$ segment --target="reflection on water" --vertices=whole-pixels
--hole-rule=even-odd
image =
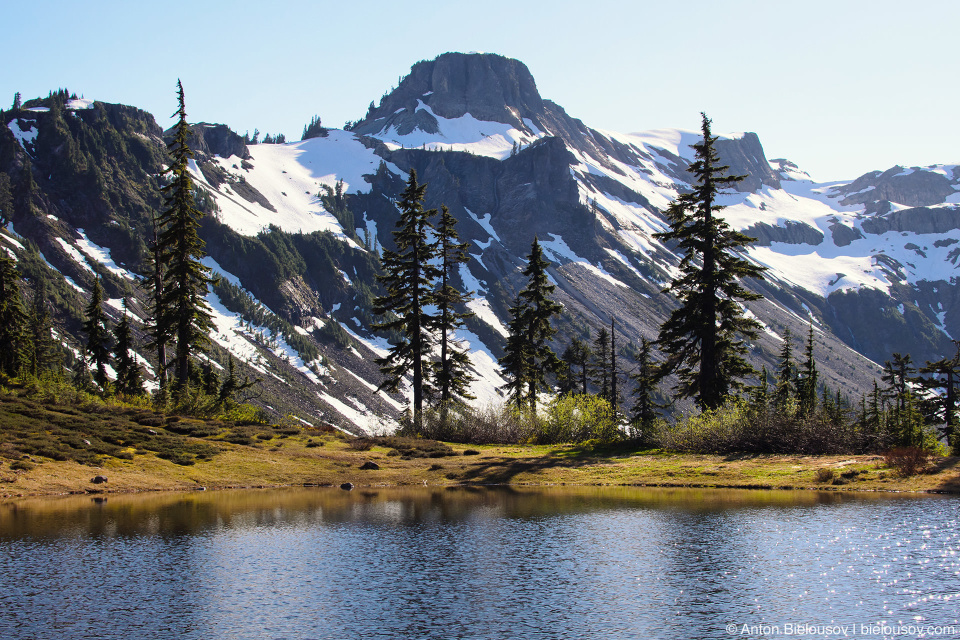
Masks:
[[[870,623],[960,625],[960,539],[957,498],[805,492],[618,488],[492,489],[430,489],[348,492],[326,489],[113,496],[99,502],[86,498],[20,501],[0,505],[0,637],[7,638],[497,638],[716,638],[726,636],[725,625],[854,624]]]

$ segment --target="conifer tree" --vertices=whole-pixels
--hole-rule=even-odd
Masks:
[[[178,79],[178,121],[174,128],[174,136],[168,146],[172,162],[166,173],[171,180],[162,188],[164,199],[164,209],[158,220],[160,228],[158,262],[164,266],[162,294],[156,320],[156,334],[168,337],[175,342],[174,364],[175,390],[178,399],[183,399],[189,391],[190,356],[204,351],[209,342],[209,333],[212,327],[212,313],[205,299],[211,282],[210,269],[201,263],[204,253],[204,244],[198,235],[203,214],[194,207],[193,183],[188,168],[188,161],[193,156],[187,142],[191,133],[186,116],[183,87]]]
[[[958,429],[957,402],[957,384],[960,379],[960,341],[955,341],[957,352],[952,358],[942,358],[936,361],[927,361],[925,365],[919,369],[919,373],[928,375],[917,378],[917,382],[924,388],[938,392],[933,394],[933,400],[938,407],[935,414],[934,419],[942,422],[941,434],[952,447],[956,456],[960,449],[960,433]]]
[[[559,370],[560,361],[549,344],[556,330],[551,323],[551,319],[562,311],[562,306],[551,298],[556,286],[550,284],[547,273],[550,263],[544,256],[538,240],[534,238],[526,267],[522,273],[528,278],[528,285],[518,294],[526,309],[526,336],[530,350],[530,368],[528,377],[527,398],[531,412],[535,415],[538,392],[542,389],[547,389],[546,374]]]
[[[0,371],[10,376],[18,375],[24,364],[28,338],[26,332],[27,317],[21,296],[20,278],[16,263],[4,250],[0,248]]]
[[[434,317],[427,313],[427,307],[431,302],[433,287],[440,270],[430,262],[436,255],[436,245],[429,239],[432,228],[430,219],[437,211],[423,209],[426,185],[417,183],[416,170],[411,170],[407,184],[397,203],[400,216],[393,234],[396,250],[384,250],[382,260],[384,274],[378,277],[386,292],[374,301],[373,312],[380,315],[391,314],[382,322],[375,324],[375,328],[396,332],[400,337],[398,342],[391,347],[387,356],[376,360],[385,378],[379,388],[397,392],[405,375],[412,374],[413,398],[413,426],[416,433],[421,431],[424,398],[429,392],[429,365],[427,361],[432,345],[430,333],[435,324]]]
[[[634,391],[633,422],[639,429],[642,438],[647,439],[649,435],[649,431],[658,416],[658,410],[664,408],[663,404],[656,402],[656,392],[658,381],[657,369],[652,357],[652,351],[653,343],[646,338],[642,338],[638,356],[636,372],[631,376],[637,385]]]
[[[455,339],[454,332],[463,326],[463,320],[474,315],[456,310],[466,304],[473,292],[462,292],[453,286],[453,275],[460,265],[469,261],[469,243],[460,243],[456,228],[456,220],[445,205],[441,205],[440,218],[436,227],[440,269],[438,286],[431,299],[437,310],[435,329],[438,336],[440,356],[434,367],[433,376],[439,399],[442,421],[446,423],[446,414],[451,403],[474,399],[468,392],[468,386],[475,378],[469,373],[470,361],[469,354]]]
[[[84,351],[85,356],[89,359],[90,367],[93,371],[93,380],[102,391],[107,391],[109,380],[106,369],[110,363],[109,332],[106,325],[107,318],[102,308],[103,296],[103,290],[98,276],[94,281],[90,299],[85,312],[85,319],[82,325],[82,329],[86,336]]]
[[[601,327],[598,332],[593,344],[593,349],[594,359],[592,369],[592,381],[598,390],[598,395],[602,398],[609,400],[609,395],[610,387],[609,382],[610,360],[610,337],[606,327]]]
[[[48,292],[45,278],[41,275],[37,280],[28,321],[29,345],[27,363],[28,370],[32,376],[39,376],[53,365],[54,357],[54,345],[51,333],[52,329],[52,320],[47,303]]]
[[[147,329],[151,339],[147,347],[156,349],[157,359],[158,404],[162,406],[166,404],[167,398],[168,372],[168,362],[166,348],[170,339],[169,328],[160,324],[158,320],[166,315],[164,311],[164,269],[159,241],[159,232],[156,219],[154,219],[153,238],[150,247],[148,275],[144,282],[145,287],[150,293],[150,306],[151,316],[147,322]]]
[[[592,353],[590,345],[576,337],[574,337],[561,356],[564,367],[564,374],[561,380],[561,393],[570,394],[574,393],[587,394]]]
[[[792,405],[796,395],[795,381],[796,377],[795,365],[793,361],[792,348],[792,335],[788,327],[784,332],[782,344],[778,362],[774,391],[773,406],[777,414],[786,417],[792,410]]]
[[[814,354],[814,333],[812,323],[809,327],[808,338],[805,349],[805,360],[798,374],[797,390],[798,394],[798,413],[800,417],[805,417],[813,414],[817,406],[817,398],[818,374]]]
[[[509,402],[515,405],[517,411],[522,411],[526,397],[533,360],[532,347],[527,336],[527,330],[529,310],[518,296],[510,310],[511,318],[508,324],[508,335],[503,355],[498,361],[503,376],[508,382],[501,388],[506,391]]]
[[[762,297],[743,288],[739,281],[746,277],[761,278],[764,268],[748,262],[739,254],[753,239],[730,228],[724,220],[715,215],[724,208],[716,203],[724,187],[739,182],[741,176],[723,176],[728,167],[720,166],[710,120],[702,113],[702,141],[694,146],[697,160],[689,167],[696,179],[691,192],[682,194],[667,208],[666,215],[670,229],[654,236],[665,242],[675,242],[682,255],[679,267],[680,273],[664,291],[676,294],[680,304],[661,327],[658,343],[667,357],[660,370],[662,376],[675,374],[680,378],[677,390],[682,397],[694,397],[702,408],[712,409],[720,406],[728,396],[743,387],[741,379],[753,373],[755,369],[746,362],[747,340],[756,339],[761,326],[757,321],[746,316],[738,301],[756,300]]]
[[[0,172],[0,227],[5,227],[12,220],[14,211],[14,203],[11,188],[11,181],[8,173]]]
[[[620,397],[618,387],[618,372],[616,352],[616,337],[615,320],[611,318],[610,339],[611,346],[610,351],[610,389],[609,400],[615,419],[619,414],[619,409]]]
[[[124,304],[120,322],[114,327],[114,365],[116,376],[116,392],[129,397],[142,396],[144,392],[142,372],[133,352],[133,338],[126,306],[126,298]]]

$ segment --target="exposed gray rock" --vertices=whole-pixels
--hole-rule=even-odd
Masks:
[[[362,470],[379,470],[380,466],[376,463],[372,461],[365,461],[359,468]]]
[[[722,164],[729,165],[728,175],[746,175],[735,187],[740,192],[757,192],[765,185],[776,189],[780,189],[780,178],[769,165],[757,133],[747,132],[741,138],[733,139],[721,139],[717,141],[716,148]]]
[[[188,142],[195,154],[203,154],[207,156],[218,155],[223,158],[228,158],[233,155],[241,159],[247,159],[251,157],[242,136],[231,130],[228,126],[221,124],[210,124],[201,122],[191,125],[192,135]],[[164,138],[169,138],[174,130],[170,129],[164,133]]]
[[[935,208],[920,207],[891,212],[884,216],[864,219],[861,224],[864,232],[871,234],[882,234],[889,231],[910,232],[921,234],[938,234],[960,229],[960,205],[951,207]]]
[[[348,491],[352,490],[354,487],[353,483],[348,482],[340,484],[340,489]]]
[[[818,230],[807,224],[793,221],[786,221],[783,226],[773,226],[766,223],[757,223],[742,231],[746,235],[757,239],[754,244],[761,246],[769,246],[774,242],[790,244],[797,244],[820,245],[824,239],[824,234]]]
[[[847,246],[856,240],[864,237],[860,230],[854,227],[849,227],[845,225],[835,222],[829,228],[832,234],[834,244],[839,247]]]
[[[100,484],[108,482],[108,478],[102,475],[98,475],[93,477],[90,481],[91,483],[96,484]]]
[[[837,188],[837,192],[845,196],[839,203],[845,205],[862,204],[887,201],[913,207],[929,206],[940,203],[955,192],[950,180],[941,174],[917,168],[906,170],[902,167],[896,166],[884,172],[875,171],[867,173],[848,184]]]

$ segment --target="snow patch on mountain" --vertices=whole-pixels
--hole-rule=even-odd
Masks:
[[[400,134],[397,126],[393,125],[371,136],[381,140],[392,150],[403,148],[420,148],[428,150],[438,150],[461,151],[502,160],[513,153],[518,145],[528,145],[545,135],[528,120],[524,121],[533,133],[521,131],[508,124],[490,121],[479,120],[468,113],[458,118],[450,119],[436,115],[430,107],[420,99],[414,112],[423,111],[438,122],[438,131],[432,134],[416,127],[407,134]]]

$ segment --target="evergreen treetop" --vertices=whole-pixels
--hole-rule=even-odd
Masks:
[[[745,359],[748,340],[756,339],[761,326],[757,321],[746,316],[739,302],[756,300],[762,297],[745,289],[740,282],[743,277],[761,278],[764,268],[747,261],[739,253],[754,239],[732,229],[717,213],[724,208],[716,203],[724,188],[741,180],[743,176],[725,176],[728,166],[721,166],[707,116],[702,114],[702,140],[693,146],[697,160],[688,168],[695,178],[692,191],[680,195],[665,211],[670,230],[654,235],[661,241],[675,243],[682,256],[679,266],[680,273],[663,292],[674,293],[680,304],[661,327],[658,344],[667,357],[660,370],[662,376],[676,374],[680,380],[677,390],[682,397],[694,397],[701,408],[716,409],[732,394],[743,387],[741,380],[755,372]]]

